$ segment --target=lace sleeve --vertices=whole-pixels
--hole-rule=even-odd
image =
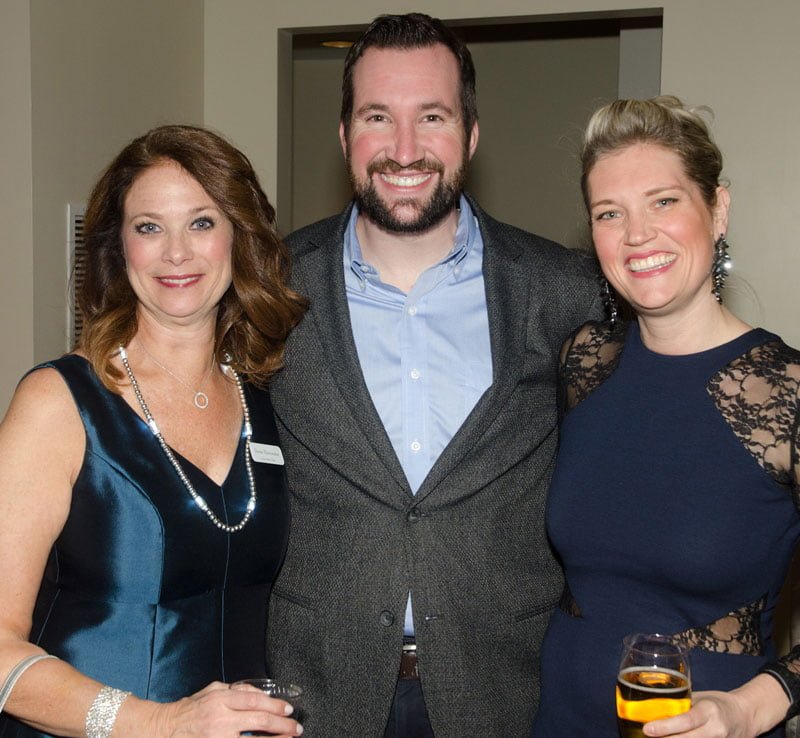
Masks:
[[[790,470],[791,483],[793,488],[795,505],[800,512],[800,352],[786,348],[793,353],[793,360],[787,361],[786,377],[789,399],[789,411],[793,416],[793,420],[790,435]],[[800,653],[797,659],[800,663]]]
[[[559,357],[558,383],[557,386],[557,400],[558,418],[559,424],[568,410],[568,393],[567,389],[570,379],[570,374],[567,365],[568,358],[576,339],[577,331],[575,331],[567,338],[562,346]]]
[[[781,345],[778,350],[786,357],[784,377],[784,395],[786,399],[785,406],[788,418],[787,427],[789,431],[787,435],[790,451],[788,482],[792,487],[795,504],[800,510],[800,360],[798,360],[798,352]],[[800,644],[797,644],[789,653],[777,660],[763,666],[759,673],[767,673],[778,681],[791,701],[791,705],[786,716],[786,720],[800,714]]]
[[[794,369],[796,374],[797,392],[797,401],[795,407],[794,428],[793,426],[791,449],[791,463],[793,471],[793,482],[795,493],[795,502],[800,511],[800,364],[795,364]]]
[[[624,324],[618,323],[613,327],[608,323],[589,322],[582,326],[569,337],[562,348],[560,358],[559,389],[559,409],[561,417],[574,408],[611,375],[615,369],[624,343],[625,329]]]
[[[718,372],[709,383],[708,390],[726,421],[745,447],[769,475],[792,492],[796,507],[800,510],[800,352],[789,347],[780,340],[771,340],[757,346]]]

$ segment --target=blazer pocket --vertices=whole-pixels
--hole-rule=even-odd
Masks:
[[[293,592],[281,587],[275,586],[272,591],[272,596],[286,601],[299,606],[305,609],[313,611],[315,610],[314,601],[309,597]]]
[[[517,622],[522,622],[539,616],[544,614],[548,614],[558,605],[559,597],[543,604],[538,604],[513,613],[513,619]]]

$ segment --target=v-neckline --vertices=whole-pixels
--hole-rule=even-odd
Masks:
[[[244,422],[243,420],[239,433],[239,437],[225,475],[221,483],[216,482],[208,473],[177,450],[164,439],[165,443],[172,452],[179,460],[181,464],[188,464],[199,473],[211,484],[216,488],[223,489],[229,480],[235,464],[241,445],[244,427]],[[157,441],[148,424],[125,399],[122,395],[116,395],[119,399],[130,412],[139,422],[144,429]],[[159,446],[159,451],[162,451],[162,456],[169,466],[173,468],[168,459]]]
[[[234,470],[237,457],[239,453],[244,432],[244,417],[239,430],[239,437],[224,477],[221,483],[216,482],[208,473],[177,450],[164,439],[166,444],[175,456],[179,459],[180,463],[189,465],[214,487],[223,490],[229,481]],[[148,424],[125,399],[121,394],[111,392],[104,387],[103,388],[115,397],[139,423],[145,431],[157,441]],[[158,447],[162,457],[171,469],[172,467],[160,446]],[[87,358],[78,354],[72,354],[82,360],[91,367],[90,363]],[[100,381],[95,375],[96,381]]]

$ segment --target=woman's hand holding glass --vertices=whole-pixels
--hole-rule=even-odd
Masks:
[[[254,689],[231,689],[229,684],[214,682],[195,694],[172,703],[163,704],[134,700],[130,710],[121,709],[117,722],[122,729],[120,734],[128,734],[125,730],[127,720],[136,721],[139,726],[149,725],[143,734],[173,738],[239,738],[241,734],[266,735],[287,738],[302,735],[302,726],[290,716],[293,711],[292,705],[287,701],[270,696],[262,691]],[[137,708],[150,709],[149,720],[141,720],[144,716]]]
[[[648,723],[644,729],[644,735],[654,737],[680,736],[684,738],[755,738],[778,724],[783,718],[789,706],[789,701],[776,679],[762,673],[739,688],[729,692],[705,691],[693,693],[693,708],[684,714]]]
[[[626,636],[617,680],[616,701],[619,728],[622,738],[644,738],[644,723],[687,712],[691,706],[691,686],[688,653],[683,647],[670,641],[667,637],[659,635],[635,634]]]

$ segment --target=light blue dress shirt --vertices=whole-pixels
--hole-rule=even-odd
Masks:
[[[443,260],[424,271],[407,294],[381,281],[378,271],[364,260],[356,232],[358,210],[354,206],[344,239],[344,275],[352,328],[361,368],[372,399],[404,471],[411,490],[415,495],[431,468],[492,381],[492,366],[487,308],[482,267],[484,247],[477,220],[463,195],[453,249]],[[406,634],[414,633],[409,599],[405,624]]]

